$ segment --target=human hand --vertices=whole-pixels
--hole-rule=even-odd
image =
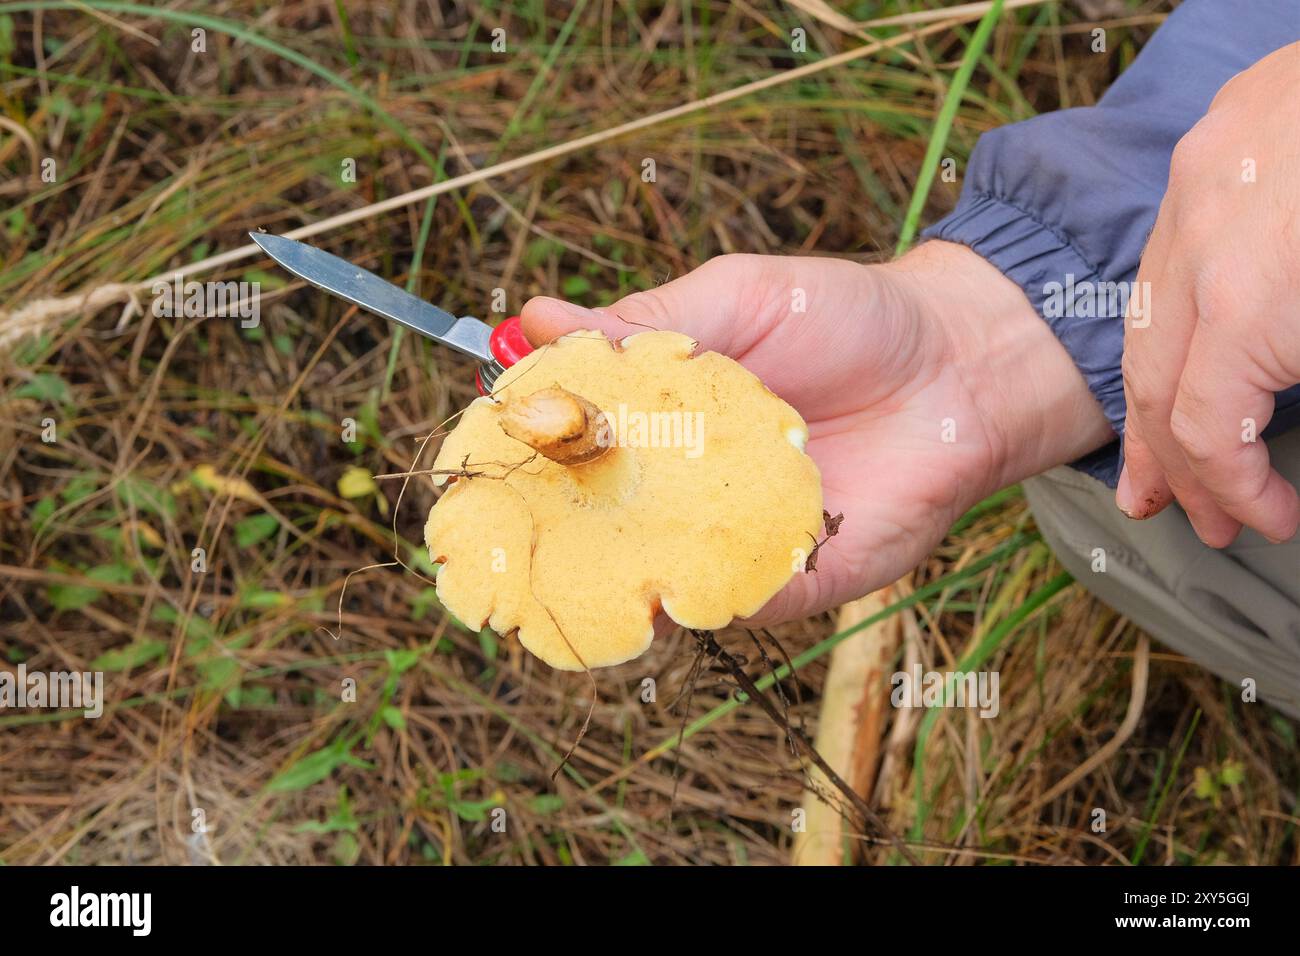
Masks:
[[[919,563],[967,508],[999,488],[1099,447],[1114,436],[1072,361],[1018,287],[967,247],[931,241],[889,265],[867,266],[836,259],[727,255],[712,260],[682,278],[593,311],[548,298],[534,298],[522,309],[523,330],[536,345],[581,328],[599,329],[616,341],[649,327],[689,333],[703,348],[732,356],[800,412],[811,430],[807,450],[821,470],[826,510],[846,516],[838,534],[819,551],[817,571],[796,576],[751,622],[759,625],[816,613],[889,583]]]
[[[1131,298],[1125,329],[1123,368],[1128,410],[1125,439],[1125,465],[1117,488],[1116,505],[1132,518],[1149,518],[1177,498],[1202,541],[1217,548],[1230,544],[1245,524],[1275,542],[1292,538],[1300,521],[1300,495],[1270,464],[1267,445],[1256,439],[1274,413],[1274,393],[1300,382],[1300,140],[1294,97],[1300,86],[1300,43],[1272,54],[1222,87],[1204,118],[1180,142],[1172,159],[1169,185],[1137,274],[1139,295]],[[1146,315],[1136,316],[1132,303],[1137,299],[1150,305]]]

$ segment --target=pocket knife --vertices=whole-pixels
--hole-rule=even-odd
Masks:
[[[250,237],[273,260],[288,271],[318,288],[434,340],[479,362],[476,379],[480,394],[489,395],[500,373],[534,350],[522,332],[519,317],[509,317],[494,328],[474,317],[457,317],[413,295],[367,270],[321,249],[293,239],[267,233],[251,232]]]

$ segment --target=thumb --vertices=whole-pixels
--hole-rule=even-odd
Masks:
[[[533,298],[526,303],[520,315],[523,331],[530,342],[535,346],[540,346],[562,336],[578,330],[591,330],[603,332],[611,341],[617,341],[638,330],[620,319],[607,308],[590,309],[558,299],[543,296]]]
[[[731,317],[739,290],[747,287],[744,270],[727,261],[736,257],[720,257],[662,286],[631,294],[606,307],[589,309],[549,297],[536,297],[526,303],[521,313],[522,328],[535,347],[577,330],[598,330],[614,341],[648,330],[668,330],[682,332],[697,340],[706,349],[725,352],[732,343],[727,340],[732,331]]]

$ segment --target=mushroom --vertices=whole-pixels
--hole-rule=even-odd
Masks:
[[[553,667],[570,671],[613,665],[635,658],[650,646],[658,610],[688,629],[715,629],[756,612],[803,566],[823,519],[819,471],[804,451],[809,431],[798,413],[737,362],[714,352],[695,354],[696,342],[680,333],[657,331],[633,335],[614,345],[600,332],[575,332],[537,350],[501,375],[492,395],[474,400],[441,448],[434,466],[436,484],[453,480],[431,511],[425,528],[439,600],[464,623],[516,635],[523,646]]]

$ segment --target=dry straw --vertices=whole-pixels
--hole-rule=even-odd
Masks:
[[[305,239],[494,178],[563,157],[603,143],[805,77],[940,32],[982,16],[992,5],[992,0],[857,23],[844,17],[819,0],[791,0],[792,4],[834,28],[862,37],[868,27],[932,24],[886,39],[871,40],[859,47],[725,91],[558,144],[336,215],[285,233],[290,238]],[[262,250],[250,243],[138,282],[105,283],[66,296],[39,299],[7,312],[0,312],[0,349],[8,347],[23,335],[34,334],[76,313],[96,311],[117,302],[125,302],[124,322],[135,308],[134,297],[157,283],[175,277],[190,278],[258,256]],[[1005,9],[1042,4],[1051,0],[1006,0]]]

